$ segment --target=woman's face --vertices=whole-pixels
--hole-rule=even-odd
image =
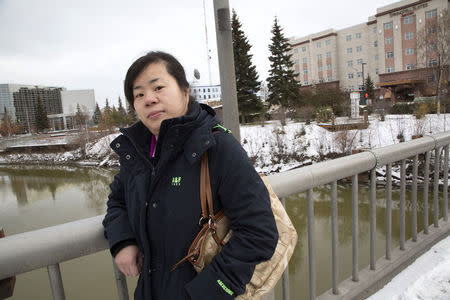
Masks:
[[[163,62],[157,62],[149,65],[139,74],[133,84],[134,107],[139,118],[155,137],[159,137],[158,136],[162,120],[178,117],[184,115],[187,111],[189,96],[189,89],[181,90],[174,77],[169,74]]]

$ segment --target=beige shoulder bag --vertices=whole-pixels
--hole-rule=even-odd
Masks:
[[[214,216],[207,152],[202,155],[200,183],[200,192],[202,212],[202,216],[199,222],[202,228],[188,250],[188,255],[178,262],[173,268],[173,270],[186,260],[190,261],[198,273],[202,271],[204,267],[210,263],[215,255],[219,253],[222,247],[232,237],[232,231],[228,227],[228,220],[224,213],[223,208]],[[247,299],[259,299],[273,289],[287,266],[292,255],[298,238],[297,233],[283,206],[264,176],[261,177],[268,190],[270,196],[271,208],[274,215],[279,236],[277,245],[272,258],[267,261],[259,263],[255,268],[253,275],[250,281],[246,286],[246,290],[244,294],[240,295],[235,298],[240,300]]]

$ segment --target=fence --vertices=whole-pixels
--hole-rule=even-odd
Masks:
[[[450,138],[450,131],[422,138],[321,163],[269,176],[269,180],[277,194],[283,202],[286,196],[307,191],[308,246],[309,266],[309,299],[316,299],[315,277],[314,215],[314,203],[312,197],[313,187],[330,184],[331,188],[331,224],[332,240],[330,244],[332,260],[332,289],[321,295],[319,299],[361,299],[376,290],[408,264],[438,241],[450,233],[447,210],[448,206],[447,190],[448,184],[448,161]],[[102,216],[86,219],[11,236],[0,240],[0,279],[47,266],[54,299],[65,299],[63,283],[59,269],[59,263],[107,249],[108,245],[103,235]],[[352,277],[338,283],[337,241],[338,237],[337,218],[337,180],[352,177]],[[360,272],[358,264],[358,174],[370,170],[370,266]],[[386,166],[386,255],[375,262],[375,231],[376,209],[375,205],[376,168]],[[431,154],[434,150],[433,199],[433,228],[428,227],[428,184],[423,185],[424,209],[424,232],[417,234],[417,194],[418,162],[420,153],[425,155],[424,178],[429,178]],[[391,243],[392,175],[392,165],[395,161],[401,163],[400,231],[400,249],[392,249]],[[406,160],[412,158],[413,165],[411,190],[412,194],[412,241],[405,241]],[[128,299],[128,292],[124,275],[114,266],[119,299]],[[441,152],[443,152],[443,168],[442,183],[444,187],[442,195],[442,219],[439,221],[439,178],[441,162]],[[290,299],[288,271],[282,276],[283,300]],[[267,298],[274,298],[273,293]]]

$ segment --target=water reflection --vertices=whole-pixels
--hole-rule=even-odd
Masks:
[[[54,202],[58,200],[57,194],[69,189],[80,189],[79,201],[86,201],[86,205],[97,214],[101,214],[105,212],[105,201],[109,192],[109,188],[108,184],[112,180],[113,172],[105,170],[92,168],[75,168],[39,167],[0,167],[0,180],[2,191],[8,184],[15,198],[19,207],[23,207],[33,202],[45,200],[50,197]]]

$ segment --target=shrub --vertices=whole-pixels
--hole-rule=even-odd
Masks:
[[[415,103],[395,103],[391,108],[390,113],[393,114],[413,114],[416,108],[417,104]]]

